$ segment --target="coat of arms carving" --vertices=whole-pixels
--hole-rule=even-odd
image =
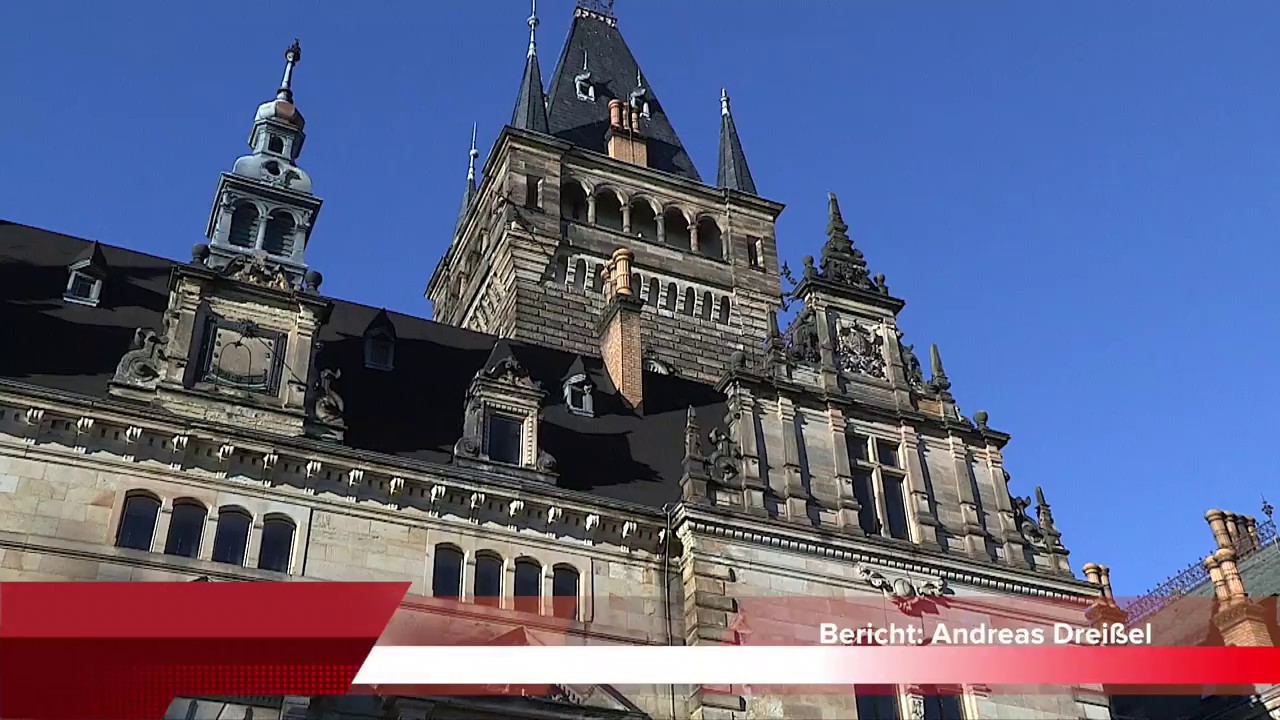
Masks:
[[[883,348],[883,339],[879,333],[858,323],[847,323],[840,326],[835,339],[836,364],[842,372],[862,374],[881,379],[885,378],[885,362]]]

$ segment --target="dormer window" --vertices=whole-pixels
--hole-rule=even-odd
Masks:
[[[497,413],[489,414],[486,435],[486,454],[491,461],[514,465],[522,464],[522,447],[523,421],[517,418]]]
[[[385,310],[381,310],[365,330],[364,364],[366,368],[378,370],[389,371],[393,369],[396,338],[395,328]]]
[[[563,387],[566,406],[572,413],[585,416],[594,416],[592,393],[595,388],[584,374],[576,374],[566,380]]]
[[[63,298],[69,302],[92,306],[98,305],[107,267],[99,245],[95,242],[90,246],[68,267],[69,275]]]

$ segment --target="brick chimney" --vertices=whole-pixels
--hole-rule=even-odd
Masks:
[[[641,133],[640,112],[633,108],[628,108],[626,102],[620,99],[612,99],[609,104],[610,127],[606,135],[608,153],[610,157],[638,165],[648,166],[647,142]]]
[[[601,353],[608,373],[615,387],[631,407],[639,407],[643,398],[643,370],[641,328],[641,311],[643,304],[635,289],[631,287],[631,270],[634,253],[626,248],[618,248],[604,269],[604,286],[608,300],[598,325]]]

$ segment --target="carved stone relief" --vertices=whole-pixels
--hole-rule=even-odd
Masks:
[[[942,597],[951,593],[944,578],[923,578],[903,576],[891,577],[879,570],[858,562],[854,568],[856,577],[879,590],[904,612],[911,612],[927,599],[934,597]]]
[[[881,379],[886,378],[883,345],[883,338],[877,330],[855,322],[843,322],[838,324],[835,340],[835,358],[837,367],[843,372],[860,374]]]

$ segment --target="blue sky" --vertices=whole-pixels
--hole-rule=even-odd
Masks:
[[[1014,434],[1006,459],[1020,495],[1044,485],[1077,569],[1087,561],[1108,563],[1118,594],[1137,594],[1211,549],[1203,512],[1211,506],[1256,514],[1263,492],[1279,499],[1271,396],[1280,326],[1275,304],[1280,171],[1280,46],[1274,42],[1280,3],[1205,3],[1186,0],[1047,2],[617,2],[620,27],[704,177],[714,177],[720,88],[727,85],[754,176],[763,195],[788,204],[777,229],[780,252],[794,267],[823,242],[826,192],[838,192],[851,235],[906,305],[900,322],[917,348],[938,342],[963,411],[988,410],[992,425]],[[184,3],[132,2],[7,3],[0,13],[8,32],[0,52],[0,217],[181,260],[202,239],[217,178],[244,151],[253,111],[278,86],[284,48],[297,35],[304,49],[294,88],[309,131],[302,159],[325,203],[307,254],[329,294],[419,315],[430,313],[421,291],[449,239],[463,185],[471,123],[478,122],[482,157],[510,115],[527,43],[525,2]],[[572,0],[542,0],[539,37],[544,76],[550,76],[570,21]]]

